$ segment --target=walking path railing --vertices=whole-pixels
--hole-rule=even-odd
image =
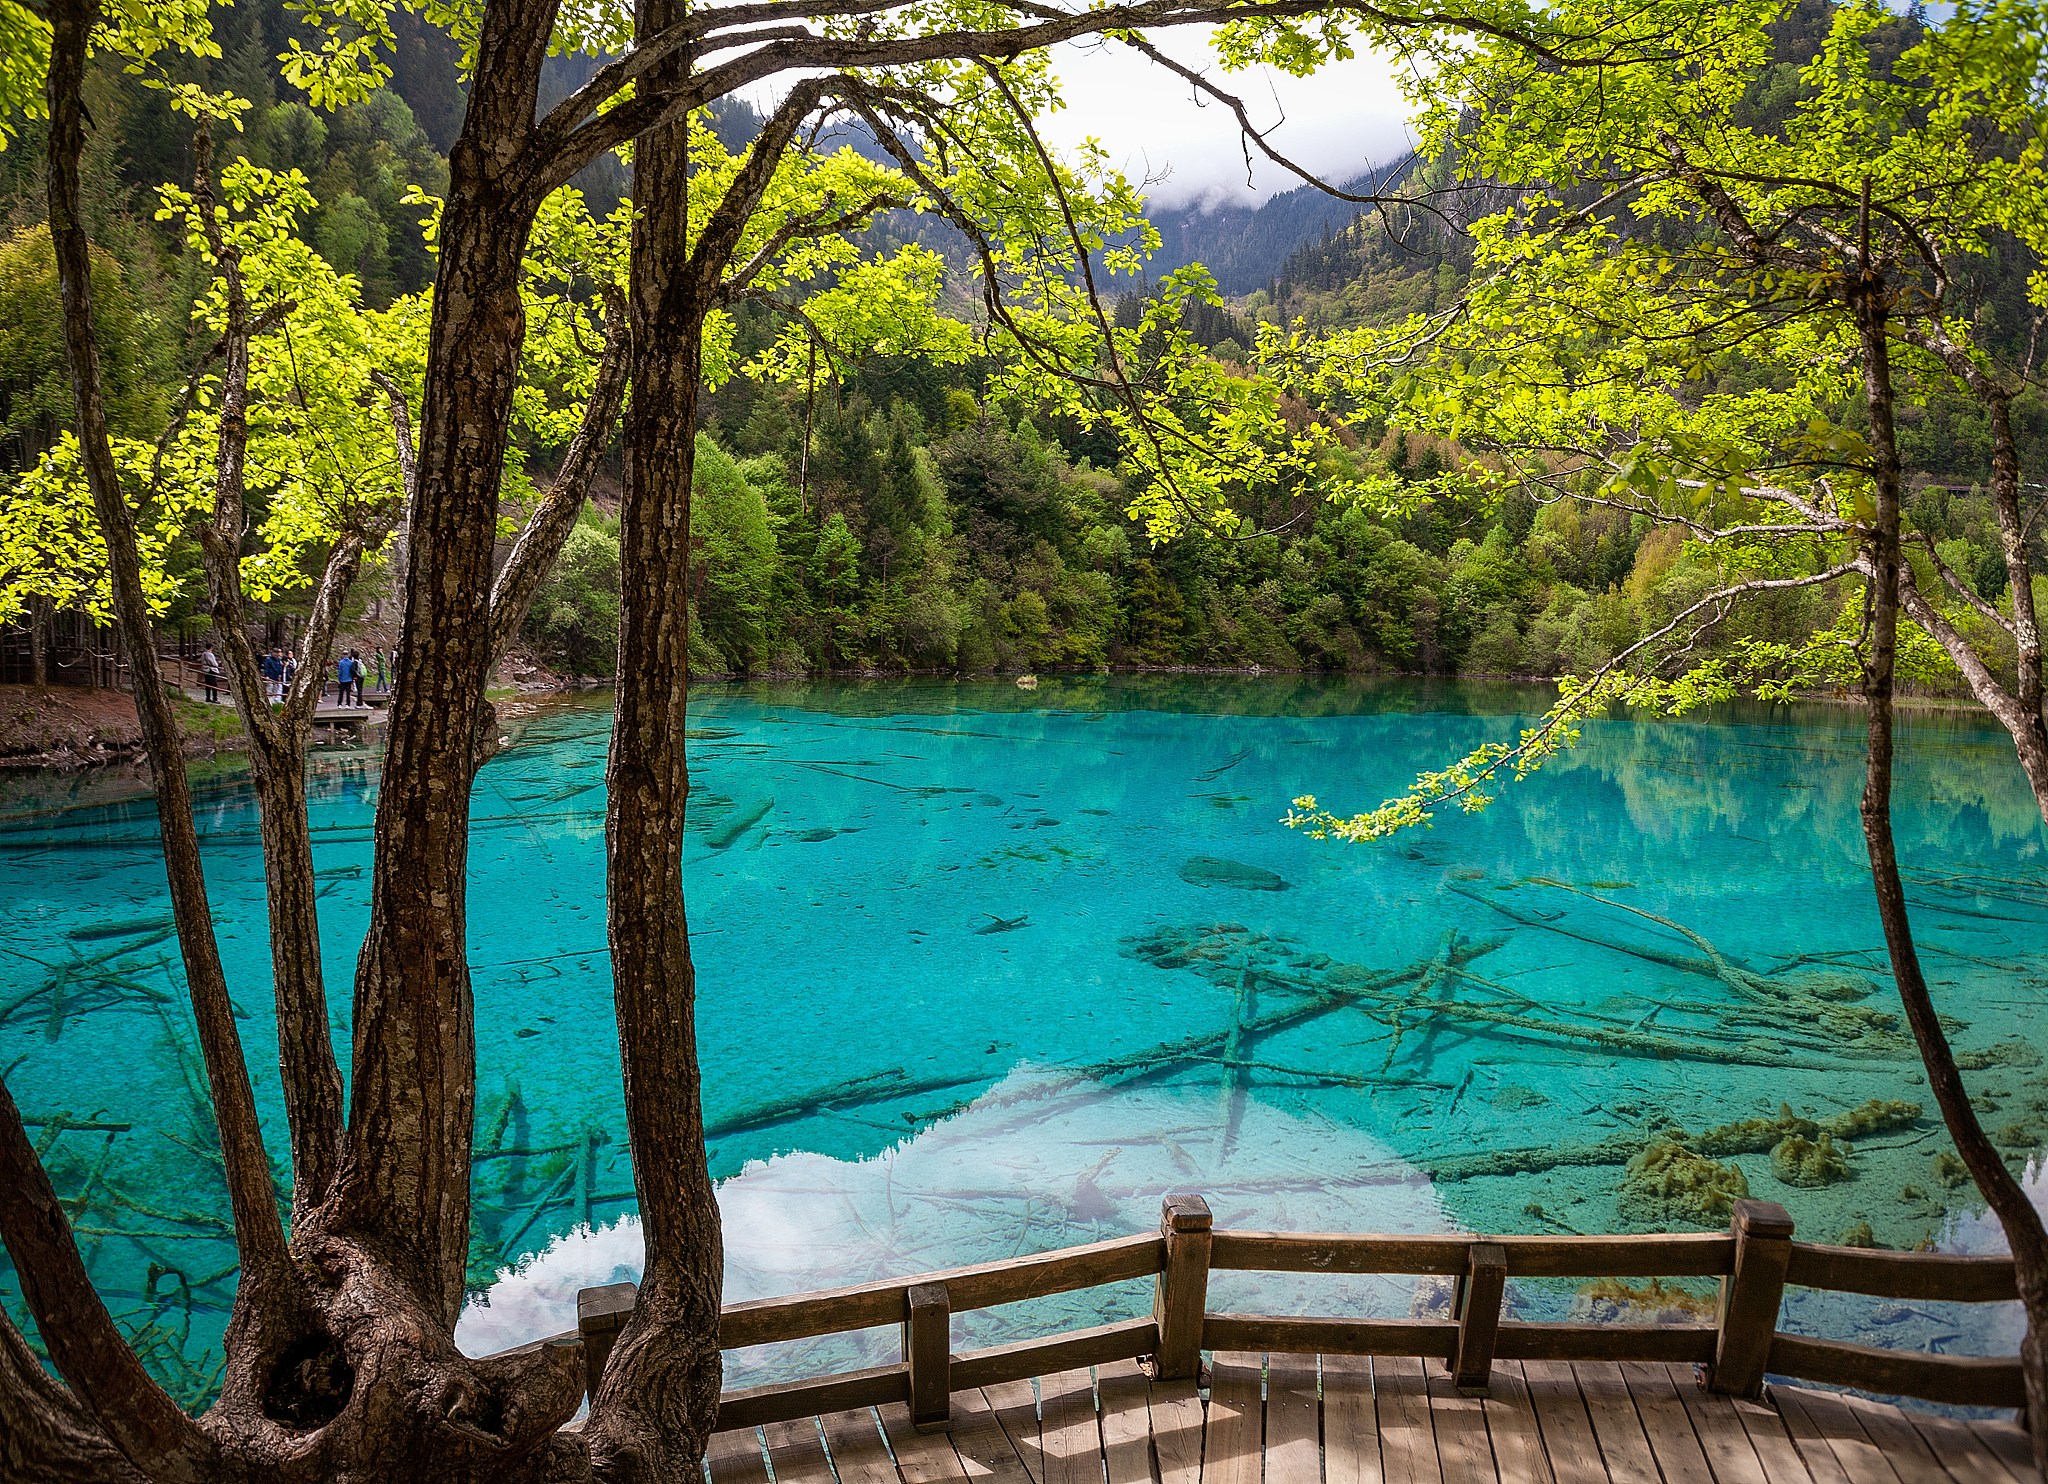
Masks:
[[[1996,1302],[2018,1297],[2012,1259],[1882,1251],[1796,1242],[1790,1216],[1776,1203],[1738,1200],[1727,1233],[1583,1236],[1301,1234],[1213,1229],[1209,1207],[1198,1194],[1165,1197],[1160,1231],[944,1272],[726,1305],[720,1346],[728,1350],[896,1324],[902,1329],[902,1359],[889,1365],[725,1392],[720,1399],[719,1430],[903,1401],[921,1428],[945,1426],[952,1392],[1138,1356],[1161,1380],[1194,1377],[1204,1350],[1425,1357],[1444,1361],[1461,1389],[1483,1395],[1493,1359],[1679,1362],[1699,1363],[1712,1392],[1756,1397],[1767,1373],[1940,1402],[1997,1407],[2024,1406],[2020,1361],[1893,1350],[1782,1333],[1775,1326],[1786,1285],[1897,1299]],[[1381,1319],[1209,1312],[1208,1274],[1220,1270],[1340,1274],[1436,1275],[1456,1280],[1449,1318]],[[1650,1277],[1719,1277],[1716,1322],[1693,1324],[1524,1322],[1501,1317],[1507,1279]],[[960,1354],[949,1349],[951,1314],[1147,1277],[1156,1279],[1151,1316]],[[634,1284],[581,1290],[578,1329],[538,1344],[580,1343],[592,1388],[634,1303]]]

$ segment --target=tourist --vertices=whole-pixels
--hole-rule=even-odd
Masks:
[[[202,670],[202,681],[205,691],[205,700],[209,703],[219,702],[219,691],[223,678],[219,672],[219,663],[213,650],[209,646],[203,650],[199,663]]]
[[[336,660],[336,706],[346,707],[349,703],[351,676],[350,658],[344,653]]]
[[[363,685],[365,674],[365,669],[356,651],[349,651],[348,658],[352,691],[351,705],[357,709],[364,709]]]
[[[375,664],[376,668],[376,687],[380,692],[388,694],[389,687],[388,682],[386,654],[381,645],[376,652]]]
[[[263,658],[260,668],[265,681],[266,700],[273,704],[281,700],[283,683],[286,672],[284,662],[279,650],[273,648]]]
[[[289,690],[295,680],[298,667],[295,653],[289,649],[285,649],[282,653],[281,685],[280,700],[283,692]]]

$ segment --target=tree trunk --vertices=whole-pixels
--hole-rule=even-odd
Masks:
[[[0,1476],[14,1484],[150,1484],[111,1443],[69,1389],[50,1377],[4,1310],[0,1308]]]
[[[269,1275],[284,1261],[283,1232],[274,1206],[270,1172],[212,926],[177,720],[155,655],[133,523],[109,442],[91,299],[89,246],[80,217],[84,121],[82,90],[88,35],[97,13],[90,0],[64,0],[52,7],[53,37],[49,90],[48,197],[52,243],[59,279],[80,456],[108,555],[113,603],[121,628],[132,637],[137,713],[151,765],[174,915],[217,1122],[246,1291],[252,1274]]]
[[[313,709],[342,601],[359,565],[361,542],[350,534],[338,539],[317,590],[302,669],[283,706],[274,712],[265,699],[242,596],[240,559],[245,523],[245,478],[252,327],[238,248],[221,233],[215,215],[210,126],[203,122],[194,139],[194,196],[211,244],[226,305],[213,523],[201,531],[202,552],[211,584],[211,610],[235,682],[231,691],[247,736],[264,850],[275,1005],[278,1019],[281,1079],[291,1137],[295,1225],[326,1192],[336,1172],[342,1123],[342,1084],[329,1033],[319,937],[305,776],[305,755]]]
[[[48,658],[53,618],[53,601],[47,597],[37,595],[28,600],[28,625],[30,660],[30,684],[37,689],[46,688],[49,682]]]
[[[686,127],[681,122],[640,137],[635,146],[631,396],[625,423],[626,479],[621,512],[621,614],[616,715],[608,771],[608,909],[628,1126],[647,1259],[639,1300],[597,1387],[588,1428],[593,1466],[606,1477],[634,1481],[693,1480],[716,1414],[722,1364],[718,1343],[722,1289],[722,1235],[704,1145],[694,1026],[694,979],[680,878],[688,781],[685,751],[690,505],[702,325],[708,298],[688,245]],[[640,0],[635,27],[643,37],[682,15],[679,0]],[[678,57],[653,85],[675,86],[689,62]]]
[[[555,7],[551,0],[511,0],[486,7],[462,134],[452,150],[424,386],[399,663],[379,810],[369,932],[359,957],[348,1129],[332,1229],[376,1250],[440,1325],[451,1331],[460,1311],[467,1254],[475,1063],[473,1005],[464,932],[469,801],[473,776],[474,724],[491,663],[488,607],[501,475],[525,325],[520,296],[521,259],[537,202],[519,148],[530,132]]]
[[[1864,689],[1868,708],[1866,782],[1861,803],[1861,819],[1894,980],[1928,1075],[1929,1085],[1959,1154],[2004,1230],[2013,1256],[2027,1323],[2021,1353],[2036,1464],[2048,1478],[2048,1237],[2041,1216],[1982,1130],[1934,1007],[1913,943],[1890,818],[1894,747],[1893,698],[1900,595],[1901,481],[1893,418],[1893,391],[1886,327],[1886,285],[1866,268],[1850,293],[1861,342],[1865,394],[1870,416],[1876,519],[1867,541],[1871,565],[1868,650]]]

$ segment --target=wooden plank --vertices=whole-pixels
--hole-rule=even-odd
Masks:
[[[1754,1450],[1770,1484],[1828,1484],[1811,1473],[1783,1419],[1769,1400],[1757,1401],[1741,1398],[1726,1398],[1729,1407]]]
[[[1850,1476],[1834,1452],[1821,1428],[1805,1410],[1800,1398],[1806,1394],[1801,1388],[1772,1386],[1769,1390],[1771,1404],[1791,1438],[1814,1484],[1850,1484]],[[1745,1414],[1745,1421],[1754,1439],[1760,1431],[1754,1419]]]
[[[1648,1361],[1693,1363],[1712,1360],[1717,1333],[1712,1325],[1654,1325],[1587,1324],[1505,1321],[1501,1322],[1494,1352],[1498,1357],[1528,1360]]]
[[[1768,1368],[1772,1373],[1887,1394],[1908,1396],[1957,1405],[2016,1407],[2024,1405],[2024,1386],[2019,1359],[1937,1355],[1886,1349],[1779,1333],[1772,1343]]]
[[[1458,1235],[1405,1236],[1247,1231],[1217,1231],[1212,1234],[1210,1265],[1215,1269],[1286,1272],[1429,1274],[1459,1275],[1465,1271],[1470,1237]]]
[[[1403,1273],[1459,1275],[1465,1271],[1470,1237],[1455,1235],[1408,1236],[1244,1231],[1215,1231],[1212,1238],[1211,1267],[1218,1269],[1344,1273]],[[1715,1276],[1731,1270],[1734,1242],[1726,1233],[1631,1236],[1514,1236],[1493,1238],[1508,1250],[1510,1273],[1522,1276]]]
[[[1518,1363],[1541,1429],[1546,1457],[1558,1484],[1608,1484],[1609,1476],[1576,1376],[1568,1363],[1556,1361],[1527,1361]]]
[[[1101,1436],[1096,1414],[1092,1376],[1087,1369],[1072,1369],[1042,1377],[1039,1386],[1041,1441],[1045,1472],[1044,1484],[1102,1484]]]
[[[1948,1473],[1960,1484],[2014,1484],[2014,1477],[1992,1450],[1962,1420],[1927,1413],[1905,1412],[1901,1413],[1926,1442]]]
[[[2011,1257],[1898,1252],[1794,1242],[1786,1281],[1811,1287],[1891,1298],[1980,1302],[2011,1301],[2017,1298],[2015,1269]]]
[[[908,1399],[908,1367],[898,1364],[796,1382],[763,1386],[724,1393],[720,1396],[717,1431],[781,1421]]]
[[[1522,1484],[1553,1484],[1554,1474],[1546,1458],[1540,1425],[1520,1361],[1497,1361],[1493,1363],[1490,1389],[1483,1411],[1500,1479]]]
[[[884,1432],[894,1453],[903,1484],[969,1484],[969,1474],[946,1432],[921,1431],[913,1424],[908,1406],[902,1403],[891,1403],[877,1408]]]
[[[1443,1484],[1499,1484],[1500,1479],[1487,1431],[1483,1398],[1461,1391],[1455,1374],[1426,1365],[1430,1409]]]
[[[1836,1393],[1791,1387],[1782,1389],[1791,1396],[1780,1395],[1781,1411],[1789,1403],[1801,1409],[1812,1428],[1835,1457],[1851,1484],[1899,1484],[1899,1475],[1869,1437],[1852,1411],[1843,1405]]]
[[[1950,1475],[1919,1433],[1896,1406],[1859,1397],[1841,1396],[1836,1400],[1856,1415],[1874,1445],[1883,1451],[1888,1462],[1904,1484],[1951,1484]]]
[[[1217,1351],[1212,1358],[1212,1374],[1203,1457],[1203,1484],[1262,1484],[1262,1355],[1252,1353]]]
[[[832,1413],[819,1418],[840,1484],[898,1484],[895,1466],[882,1438],[873,1409],[861,1408]]]
[[[1660,1474],[1635,1405],[1618,1365],[1611,1362],[1574,1362],[1571,1368],[1579,1386],[1608,1474],[1615,1484],[1659,1484]]]
[[[1666,1368],[1673,1390],[1687,1411],[1714,1478],[1721,1484],[1778,1484],[1752,1442],[1732,1398],[1707,1391],[1700,1384],[1694,1367],[1673,1365]],[[1784,1446],[1775,1456],[1790,1463],[1785,1479],[1803,1479],[1806,1471],[1798,1464],[1796,1452],[1785,1437]]]
[[[1160,1232],[1166,1254],[1155,1285],[1152,1317],[1159,1334],[1152,1372],[1161,1380],[1193,1379],[1199,1374],[1208,1281],[1211,1264],[1212,1214],[1202,1196],[1190,1194],[1169,1194],[1163,1198]]]
[[[1634,1402],[1652,1452],[1668,1484],[1715,1484],[1714,1476],[1691,1419],[1664,1365],[1629,1361],[1620,1365],[1624,1384]]]
[[[1194,1381],[1153,1381],[1148,1388],[1148,1413],[1152,1444],[1156,1453],[1160,1484],[1201,1484],[1204,1437],[1204,1409]]]
[[[952,1426],[949,1438],[970,1484],[1035,1484],[983,1390],[958,1391],[951,1399]]]
[[[722,1309],[720,1343],[726,1349],[902,1322],[905,1315],[905,1294],[911,1285],[936,1282],[946,1283],[955,1313],[1151,1275],[1159,1271],[1164,1259],[1164,1239],[1149,1233],[1046,1253],[874,1283],[743,1302]]]
[[[2023,1484],[2042,1484],[2033,1464],[2030,1438],[2014,1421],[1973,1420],[1967,1423],[1971,1430],[2000,1460],[2011,1474]]]
[[[1735,1202],[1732,1223],[1736,1248],[1732,1274],[1722,1282],[1717,1310],[1718,1338],[1711,1364],[1711,1388],[1718,1393],[1754,1398],[1761,1396],[1781,1306],[1792,1245],[1793,1221],[1781,1204],[1744,1198]]]
[[[1387,1484],[1382,1461],[1371,1362],[1355,1356],[1325,1355],[1321,1361],[1324,1422],[1324,1467],[1328,1484]]]
[[[706,1461],[712,1484],[768,1484],[769,1476],[757,1428],[748,1427],[715,1434],[708,1440]]]
[[[1213,1350],[1279,1351],[1284,1353],[1419,1356],[1448,1360],[1455,1352],[1459,1325],[1450,1321],[1422,1320],[1357,1320],[1323,1317],[1302,1318],[1245,1314],[1211,1314],[1205,1317],[1203,1345]]]
[[[1478,1242],[1470,1246],[1469,1269],[1460,1288],[1459,1339],[1451,1370],[1457,1389],[1467,1394],[1483,1394],[1488,1384],[1499,1329],[1507,1270],[1507,1250],[1498,1243]]]
[[[1034,1484],[1045,1484],[1040,1420],[1035,1389],[1030,1380],[1014,1380],[987,1386],[981,1389],[997,1422]]]
[[[909,1401],[913,1425],[923,1428],[943,1428],[948,1418],[950,1392],[954,1389],[950,1373],[950,1295],[944,1284],[912,1284],[906,1294],[906,1314],[901,1333],[902,1356],[909,1372]]]
[[[836,1484],[819,1432],[817,1418],[810,1416],[767,1424],[763,1431],[776,1484]]]
[[[1100,1421],[1107,1484],[1155,1484],[1148,1412],[1149,1380],[1134,1360],[1126,1359],[1105,1363],[1097,1368]]]
[[[1317,1362],[1314,1356],[1275,1354],[1269,1358],[1266,1389],[1265,1456],[1265,1484],[1322,1484],[1321,1433]]]
[[[1157,1346],[1157,1328],[1150,1319],[1143,1319],[1084,1329],[958,1355],[951,1359],[952,1385],[957,1389],[990,1386],[1151,1353]]]
[[[1407,1356],[1385,1356],[1373,1360],[1374,1386],[1378,1401],[1378,1423],[1382,1458],[1387,1484],[1443,1484],[1423,1359]]]

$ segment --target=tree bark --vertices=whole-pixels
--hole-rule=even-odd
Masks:
[[[722,1367],[718,1338],[722,1285],[722,1234],[705,1151],[694,1027],[694,979],[680,876],[688,782],[685,749],[690,511],[702,325],[709,298],[689,252],[687,128],[680,120],[636,141],[632,195],[636,203],[631,299],[632,392],[625,423],[625,494],[621,509],[621,614],[616,714],[608,769],[607,898],[628,1129],[647,1258],[638,1305],[609,1358],[586,1429],[594,1472],[610,1481],[677,1481],[694,1478],[716,1414]],[[681,0],[639,0],[635,30],[644,37],[682,16]],[[687,75],[687,55],[664,62],[651,86],[674,87]]]
[[[51,599],[36,594],[28,600],[28,626],[30,657],[30,684],[37,689],[45,688],[49,684],[48,655],[53,619],[53,604]]]
[[[631,348],[631,333],[624,304],[609,306],[605,345],[579,427],[565,455],[553,487],[525,526],[493,585],[490,602],[492,663],[502,658],[524,622],[532,602],[580,517],[590,485],[610,444],[624,398]]]
[[[1910,615],[1938,641],[1963,671],[1974,695],[2006,726],[2044,818],[2048,822],[2048,719],[2043,716],[2044,684],[2043,642],[2031,581],[2031,561],[2027,546],[2027,524],[2020,507],[2020,459],[2011,417],[2012,394],[2002,382],[1978,365],[1936,319],[1930,326],[1892,326],[1891,334],[1933,356],[1985,406],[1992,445],[1991,493],[2012,600],[2012,632],[2018,652],[2015,694],[2007,692],[1973,651],[1966,640],[1949,625],[1945,634],[1932,627],[1922,610],[1933,609],[1909,590],[1904,596]]]
[[[116,1449],[69,1389],[50,1377],[4,1310],[0,1310],[0,1477],[18,1484],[153,1484]]]
[[[304,764],[311,717],[344,596],[359,567],[362,543],[354,533],[338,538],[316,593],[302,661],[292,692],[275,713],[265,698],[242,598],[240,556],[245,530],[245,481],[252,324],[238,248],[220,232],[214,212],[210,130],[204,123],[194,136],[194,195],[225,291],[226,314],[213,521],[200,534],[210,584],[212,617],[234,679],[231,689],[247,738],[263,843],[282,1087],[290,1131],[295,1219],[326,1192],[339,1162],[343,1088],[330,1037],[320,948]]]
[[[252,1277],[273,1275],[284,1261],[284,1236],[275,1206],[268,1162],[212,926],[177,721],[155,652],[133,523],[109,442],[91,299],[89,247],[80,213],[84,120],[82,92],[89,32],[97,16],[92,0],[61,0],[51,8],[53,35],[49,83],[48,198],[52,245],[58,271],[80,457],[108,555],[113,603],[121,629],[129,635],[138,717],[151,766],[174,916],[218,1130],[246,1291]]]
[[[452,151],[427,358],[399,664],[377,826],[370,928],[358,961],[349,1120],[332,1227],[376,1250],[439,1323],[451,1331],[460,1311],[468,1242],[470,1154],[474,1115],[474,1012],[464,933],[469,800],[473,776],[474,724],[490,667],[489,595],[500,483],[525,323],[520,297],[521,258],[537,203],[521,147],[531,132],[555,0],[511,0],[486,7],[462,133]]]
[[[1944,1122],[1960,1156],[2004,1230],[2014,1258],[2020,1296],[2027,1318],[2021,1353],[2036,1464],[2048,1478],[2048,1306],[2048,1234],[2041,1217],[1980,1126],[1935,1009],[1914,947],[1890,820],[1894,751],[1893,700],[1901,579],[1901,482],[1893,416],[1893,391],[1887,334],[1887,285],[1866,266],[1849,290],[1861,344],[1864,388],[1870,421],[1876,519],[1866,541],[1871,564],[1868,648],[1864,690],[1868,708],[1866,782],[1861,802],[1861,819],[1894,980]]]
[[[10,1092],[0,1083],[0,1185],[8,1194],[0,1204],[0,1235],[16,1267],[23,1293],[53,1361],[103,1432],[103,1439],[77,1436],[82,1418],[68,1393],[47,1386],[14,1395],[5,1408],[27,1412],[36,1431],[29,1445],[52,1462],[77,1464],[98,1452],[97,1442],[115,1450],[142,1473],[167,1481],[205,1480],[217,1462],[212,1444],[142,1367],[91,1284],[62,1207],[35,1153]],[[11,1351],[4,1362],[10,1371],[17,1368]],[[27,1363],[41,1375],[31,1355]]]

